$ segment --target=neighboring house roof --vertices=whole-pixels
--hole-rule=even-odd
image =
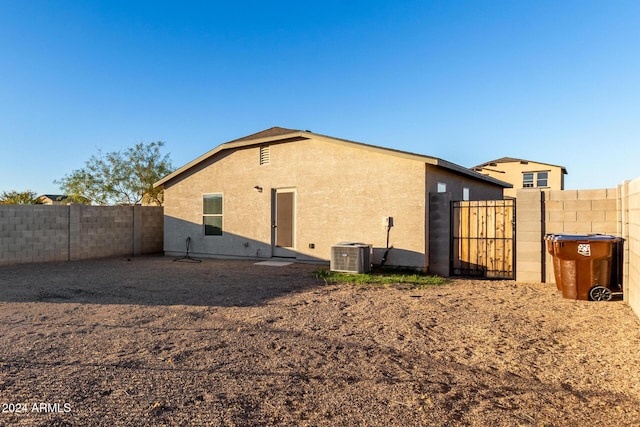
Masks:
[[[69,197],[66,195],[59,195],[49,194],[45,194],[38,197],[39,198],[47,198],[53,201],[63,201],[67,199]]]
[[[557,165],[541,162],[528,160],[524,159],[509,157],[504,157],[494,160],[472,167],[471,169],[475,170],[480,169],[500,163],[524,163],[522,164],[531,163],[536,163],[556,167],[561,168],[563,174],[568,174],[567,169],[563,166]]]
[[[404,151],[371,145],[314,133],[307,130],[297,130],[278,127],[273,127],[262,131],[224,143],[178,169],[155,183],[154,187],[161,186],[221,152],[227,150],[271,143],[279,143],[305,140],[313,138],[339,144],[355,146],[365,149],[391,155],[421,161],[427,164],[438,166],[453,172],[507,188],[512,188],[512,184],[487,176],[450,162],[434,157],[422,155]]]

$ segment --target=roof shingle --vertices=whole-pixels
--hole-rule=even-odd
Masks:
[[[299,130],[290,129],[279,127],[273,127],[268,129],[246,136],[228,142],[235,142],[246,141],[255,139],[271,137],[292,133],[299,132]]]

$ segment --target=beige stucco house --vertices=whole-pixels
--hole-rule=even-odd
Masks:
[[[48,205],[63,205],[68,204],[68,196],[64,195],[43,194],[45,195],[38,196],[38,200],[43,204]]]
[[[372,263],[378,263],[386,250],[388,229],[390,250],[386,264],[427,269],[429,248],[429,193],[449,192],[452,200],[503,199],[503,191],[509,184],[437,158],[354,142],[304,131],[275,127],[270,129],[222,144],[157,182],[154,186],[164,188],[164,206],[165,222],[164,249],[166,254],[175,256],[184,255],[188,238],[190,254],[198,257],[251,258],[289,257],[301,261],[330,261],[331,246],[341,242],[362,242],[374,246]],[[389,217],[393,218],[393,227],[387,228]]]
[[[493,160],[471,168],[473,170],[491,177],[510,183],[513,187],[504,191],[504,195],[508,197],[515,197],[518,190],[527,188],[549,190],[564,190],[564,177],[567,173],[566,167],[561,166],[521,159],[508,157],[504,157],[499,159]]]

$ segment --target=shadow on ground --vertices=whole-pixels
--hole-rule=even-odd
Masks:
[[[130,258],[115,258],[55,263],[24,264],[0,267],[0,302],[47,302],[101,304],[230,306],[248,306],[261,305],[274,298],[322,285],[323,281],[314,277],[313,272],[319,265],[293,263],[285,266],[256,265],[256,261],[203,259],[200,263],[174,262],[176,258],[160,256],[147,256]]]

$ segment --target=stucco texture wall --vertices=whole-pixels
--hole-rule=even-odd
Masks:
[[[272,189],[294,189],[296,199],[294,247],[297,259],[329,261],[331,246],[343,241],[370,243],[376,248],[384,248],[386,244],[385,217],[394,217],[394,225],[390,234],[390,243],[395,246],[388,261],[401,265],[423,267],[425,262],[425,163],[358,148],[349,145],[311,139],[303,141],[270,145],[270,164],[259,165],[259,147],[249,147],[221,153],[215,158],[201,165],[195,173],[189,173],[165,186],[165,251],[169,253],[184,252],[186,238],[190,237],[192,253],[212,256],[271,257]],[[202,222],[203,211],[202,202],[203,194],[221,193],[223,197],[223,236],[204,236]],[[256,191],[255,186],[262,187],[262,192]]]
[[[495,185],[473,179],[467,176],[463,176],[442,168],[431,165],[427,165],[427,173],[426,180],[428,187],[427,191],[430,193],[438,193],[438,183],[442,182],[446,184],[446,193],[450,193],[452,201],[458,201],[463,200],[464,192],[465,187],[469,190],[469,200],[498,200],[503,199],[503,188]]]
[[[512,189],[505,189],[504,196],[512,197],[516,197],[518,191],[523,188],[523,173],[528,172],[548,172],[548,182],[546,188],[548,190],[562,190],[564,187],[564,175],[562,172],[562,167],[548,164],[533,162],[529,162],[525,164],[518,162],[501,162],[493,166],[488,166],[482,169],[482,173],[503,181],[514,184]],[[534,185],[537,186],[536,178],[534,175]]]

